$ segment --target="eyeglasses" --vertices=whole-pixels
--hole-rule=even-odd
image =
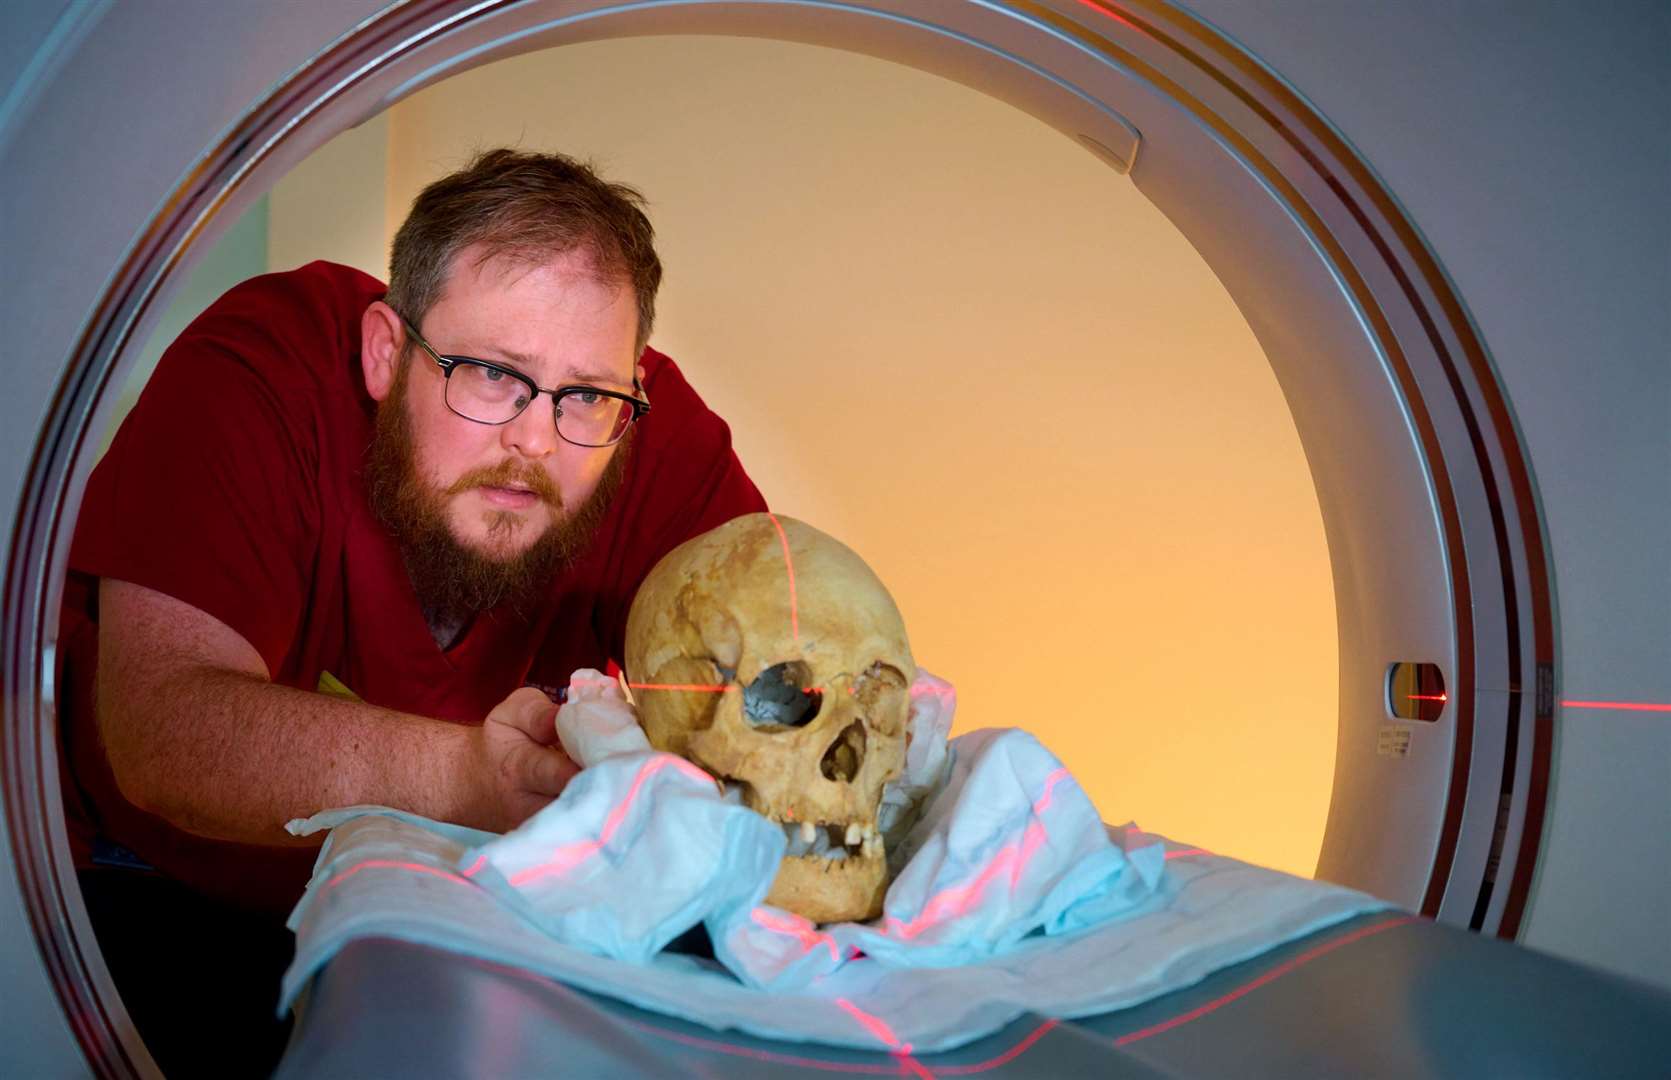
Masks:
[[[620,441],[631,425],[651,409],[636,376],[632,382],[636,396],[583,384],[541,388],[525,374],[491,362],[463,356],[445,356],[437,352],[404,315],[399,316],[406,331],[445,372],[445,402],[451,411],[468,420],[489,425],[502,425],[515,419],[542,393],[552,396],[557,434],[568,443],[584,447],[606,447]]]

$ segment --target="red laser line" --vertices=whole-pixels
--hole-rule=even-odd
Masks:
[[[803,946],[803,954],[812,951],[821,945],[827,946],[833,960],[839,963],[841,959],[838,946],[831,935],[817,931],[811,922],[803,917],[786,913],[781,916],[761,908],[754,908],[750,915],[757,924],[768,930],[796,937]]]
[[[1133,22],[1093,0],[1079,0],[1080,4],[1087,8],[1135,30],[1139,29]]]
[[[972,1065],[946,1067],[937,1073],[911,1058],[885,1065],[828,1061],[745,1047],[734,1044],[677,1033],[650,1023],[618,1017],[618,1022],[631,1029],[698,1049],[779,1064],[792,1065],[820,1071],[867,1075],[900,1075],[909,1067],[932,1080],[937,1075],[968,1075],[1000,1066],[1017,1057],[1058,1024],[1058,1020],[1048,1019],[1008,1050],[986,1061]],[[459,960],[501,975],[541,986],[548,986],[556,980],[514,965],[500,963],[479,957],[461,954]]]
[[[541,878],[570,870],[601,850],[610,842],[638,797],[645,782],[658,771],[671,766],[706,785],[713,783],[710,777],[685,760],[667,755],[659,755],[641,766],[626,795],[612,810],[601,830],[598,838],[571,843],[557,848],[545,862],[518,872],[507,878],[510,885],[518,887]]]
[[[738,687],[719,684],[671,684],[633,683],[629,682],[628,686],[635,690],[641,690],[720,693],[734,690]]]
[[[370,868],[393,868],[422,873],[465,884],[474,884],[462,876],[427,865],[399,860],[369,859],[358,863],[334,877],[322,887],[321,893],[332,888],[363,870]]]
[[[790,599],[792,630],[792,636],[798,650],[800,644],[798,625],[798,603],[795,573],[789,544],[785,531],[775,514],[767,513],[777,531],[785,559]]]
[[[511,875],[507,881],[514,887],[518,887],[547,876],[567,872],[587,859],[603,846],[597,839],[591,839],[577,842],[557,848],[546,862]]]
[[[1416,921],[1418,917],[1412,915],[1395,918],[1357,931],[1349,935],[1310,950],[1215,1000],[1168,1020],[1120,1037],[1113,1041],[1117,1048],[1170,1030],[1204,1016],[1324,955],[1346,945],[1381,932]]]
[[[909,940],[938,924],[964,913],[974,907],[991,883],[1008,871],[1013,883],[1019,873],[1022,856],[1021,845],[1007,845],[994,855],[972,881],[948,887],[930,898],[915,918],[906,923],[891,916],[887,919],[889,933],[902,939]],[[1030,830],[1024,841],[1033,839]]]
[[[1168,861],[1174,858],[1193,856],[1211,855],[1211,852],[1201,848],[1189,848],[1170,851],[1165,853],[1164,859]]]
[[[463,872],[463,876],[470,879],[486,865],[488,860],[486,854],[481,854],[472,866]]]
[[[725,684],[661,684],[628,682],[629,688],[636,690],[641,689],[667,691],[719,693],[736,691],[741,687]],[[826,692],[824,687],[807,687],[800,691],[809,696]],[[581,685],[618,685],[612,681],[583,680]]]
[[[628,681],[627,686],[634,690],[720,693],[737,691],[741,687],[724,684],[665,684]],[[950,699],[955,693],[955,689],[930,686],[911,687],[909,692],[912,697],[936,696]],[[619,685],[613,679],[579,679],[573,681],[573,685],[603,687]],[[809,687],[802,690],[805,695],[827,693],[826,687]],[[855,693],[856,689],[849,686],[849,693]]]
[[[1032,812],[1035,816],[1042,816],[1051,804],[1055,787],[1062,780],[1069,777],[1068,769],[1064,766],[1053,771],[1046,779],[1043,792],[1033,805]]]
[[[647,1023],[623,1020],[626,1025],[655,1036],[698,1049],[768,1062],[825,1071],[871,1075],[899,1075],[899,1068],[895,1065],[842,1063],[756,1049],[673,1032]]]
[[[1012,893],[1018,886],[1023,870],[1036,852],[1048,839],[1048,834],[1037,817],[1050,805],[1056,784],[1070,775],[1066,767],[1060,767],[1046,778],[1044,789],[1031,808],[1035,818],[1028,826],[1019,842],[1005,845],[987,862],[973,880],[947,887],[929,898],[916,917],[907,922],[890,915],[886,921],[889,934],[908,940],[942,922],[965,913],[975,906],[992,882],[1007,874]]]
[[[792,1065],[818,1070],[866,1075],[898,1075],[900,1070],[894,1065],[834,1062],[745,1047],[721,1041],[680,1034],[643,1022],[622,1020],[627,1026],[654,1036],[664,1038],[698,1049],[779,1064]],[[976,1075],[1006,1065],[1030,1049],[1051,1030],[1062,1022],[1057,1019],[1046,1019],[1009,1049],[987,1060],[969,1065],[937,1066],[931,1070],[931,1075],[940,1076]]]
[[[646,690],[719,693],[737,689],[731,686],[719,684],[667,684],[628,682],[627,686],[634,690]],[[620,685],[616,680],[610,679],[599,680],[589,679],[572,680],[572,685],[580,686],[611,687]]]
[[[908,1072],[932,1080],[933,1075],[911,1056],[912,1046],[908,1043],[902,1043],[888,1025],[880,1018],[864,1011],[845,998],[836,998],[836,1004],[848,1013],[874,1036],[888,1046],[899,1061],[901,1072]]]
[[[712,783],[712,778],[697,767],[684,759],[668,755],[660,755],[646,763],[637,773],[626,797],[615,807],[601,831],[600,838],[605,845],[610,842],[629,811],[631,804],[635,802],[642,786],[654,774],[666,768],[673,768],[705,786]]]
[[[1671,712],[1671,704],[1630,702],[1562,700],[1562,707],[1657,712]]]
[[[1411,694],[1406,695],[1408,700],[1423,701],[1433,701],[1444,702],[1448,701],[1448,694],[1430,695]]]
[[[901,1046],[901,1042],[888,1025],[881,1019],[859,1008],[846,998],[836,998],[836,1004],[862,1025],[872,1035],[891,1048],[909,1052],[909,1045]]]
[[[939,1075],[945,1076],[956,1075],[972,1075],[1002,1066],[1018,1057],[1062,1021],[1053,1018],[1046,1020],[1009,1050],[986,1061],[970,1065],[960,1066],[941,1066],[934,1071]]]

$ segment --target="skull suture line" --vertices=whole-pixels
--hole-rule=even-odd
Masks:
[[[749,514],[688,541],[662,559],[643,582],[629,613],[626,650],[627,672],[641,685],[639,716],[651,745],[691,760],[728,784],[740,786],[746,806],[783,825],[790,846],[766,900],[819,922],[869,919],[879,914],[888,883],[886,854],[876,823],[883,787],[903,769],[910,686],[916,674],[901,616],[888,592],[867,565],[847,547],[802,522],[768,514]]]

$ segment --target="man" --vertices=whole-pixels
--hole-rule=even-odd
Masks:
[[[230,1015],[237,972],[260,968],[247,996],[271,1009],[289,940],[270,929],[300,895],[317,846],[289,838],[283,823],[334,806],[379,803],[478,828],[508,830],[555,797],[576,769],[555,743],[552,701],[530,685],[562,685],[572,670],[621,657],[627,611],[639,581],[673,545],[764,503],[731,451],[727,426],[703,405],[668,358],[647,348],[661,269],[638,195],[565,158],[496,150],[425,189],[393,243],[389,289],[355,271],[320,263],[234,287],[171,347],[90,483],[71,556],[60,648],[70,815],[85,894],[127,1005],[155,1027],[191,1007],[147,991],[158,966],[195,949],[211,961],[266,935],[269,957],[201,975]]]

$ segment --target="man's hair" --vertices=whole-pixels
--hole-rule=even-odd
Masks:
[[[538,265],[575,250],[587,252],[602,277],[631,285],[637,298],[639,351],[648,342],[662,270],[641,193],[628,186],[604,181],[590,166],[560,154],[527,153],[504,148],[482,152],[463,169],[431,183],[420,192],[392,244],[387,304],[417,325],[440,297],[456,254],[474,244],[484,244],[480,262],[501,258]]]

